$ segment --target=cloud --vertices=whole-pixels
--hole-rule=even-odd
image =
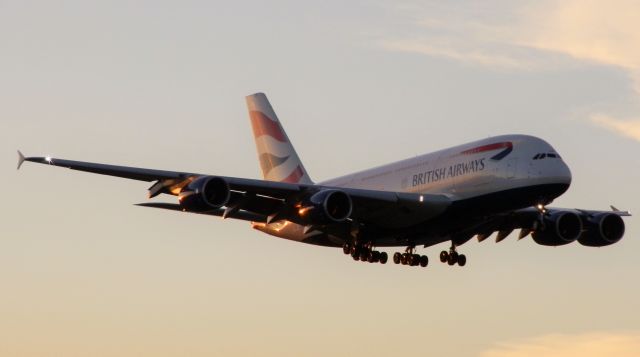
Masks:
[[[640,353],[640,332],[616,333],[602,333],[590,333],[574,335],[559,334],[549,335],[513,342],[499,344],[481,353],[479,357],[598,357],[606,356],[625,357],[637,357]]]
[[[617,119],[613,117],[602,114],[595,114],[591,116],[591,122],[596,125],[600,127],[604,128],[623,136],[640,141],[640,120],[625,120]]]
[[[440,39],[433,39],[429,40],[424,39],[420,40],[404,40],[386,41],[382,42],[382,46],[387,49],[395,51],[414,53],[447,58],[471,65],[475,64],[500,68],[528,70],[537,66],[537,63],[525,57],[518,57],[511,54],[488,51],[484,48],[470,44],[464,45],[456,44],[455,41],[443,41]]]
[[[562,1],[544,1],[524,15],[525,22],[521,34],[521,43],[540,49],[565,53],[576,58],[590,60],[600,63],[617,66],[635,71],[640,68],[640,14],[638,10],[639,3],[635,0],[614,0],[610,1],[590,0],[564,0]]]
[[[397,10],[410,19],[414,30],[405,31],[402,35],[388,35],[379,41],[383,48],[393,51],[416,53],[432,56],[449,58],[465,64],[487,66],[497,69],[529,70],[558,67],[563,57],[549,51],[544,56],[540,56],[540,49],[529,45],[523,38],[524,30],[519,7],[509,2],[493,1],[493,5],[480,4],[473,2],[465,3],[462,8],[457,2],[446,5],[426,5],[400,6]],[[500,11],[487,11],[491,7]]]
[[[387,50],[416,53],[450,59],[469,65],[487,66],[495,69],[512,70],[545,70],[593,64],[615,67],[626,72],[633,87],[630,95],[636,111],[640,101],[640,15],[638,0],[542,0],[537,2],[493,0],[485,2],[463,2],[436,3],[424,5],[408,2],[396,8],[411,20],[413,31],[406,31],[400,36],[388,36],[380,40],[380,45]],[[590,118],[591,123],[629,138],[640,141],[639,121],[617,119],[612,114],[593,114]]]

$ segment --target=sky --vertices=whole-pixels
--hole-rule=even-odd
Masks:
[[[500,243],[471,241],[458,249],[469,258],[465,268],[444,266],[435,259],[446,244],[418,250],[432,259],[428,268],[356,263],[337,250],[281,240],[252,230],[247,223],[133,206],[147,200],[146,183],[28,164],[16,172],[17,148],[25,153],[115,164],[256,178],[261,177],[243,96],[265,91],[311,176],[318,181],[489,136],[512,133],[532,134],[551,142],[571,168],[574,180],[569,191],[554,202],[554,206],[637,211],[640,176],[640,4],[632,0],[498,1],[236,1],[0,1],[0,173],[6,189],[0,213],[0,356],[273,356],[436,355],[484,357],[637,356],[640,352],[639,224],[636,217],[627,218],[627,236],[616,245],[593,249],[574,244],[557,248],[537,246],[530,238],[518,241],[514,235]]]

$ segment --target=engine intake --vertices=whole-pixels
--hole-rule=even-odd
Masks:
[[[543,228],[534,232],[532,236],[535,242],[541,245],[550,246],[558,246],[568,244],[578,239],[581,235],[583,226],[582,221],[579,215],[573,212],[567,211],[563,211],[559,212],[556,212],[544,218]]]
[[[180,204],[185,210],[192,211],[205,211],[222,207],[228,203],[230,196],[230,190],[227,182],[222,178],[211,176],[207,176],[198,178],[183,188],[178,196]]]
[[[600,247],[613,244],[619,241],[623,236],[625,232],[625,225],[623,220],[619,215],[611,213],[603,213],[590,217],[586,221],[586,231],[578,238],[579,243],[585,246],[596,247]]]
[[[303,222],[313,224],[320,224],[337,223],[345,221],[351,215],[353,206],[352,201],[349,195],[343,191],[330,189],[332,190],[322,190],[312,195],[307,199],[301,202],[298,212],[299,217]]]

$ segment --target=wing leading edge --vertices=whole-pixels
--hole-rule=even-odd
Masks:
[[[260,221],[263,216],[273,216],[283,211],[305,195],[323,190],[340,190],[348,194],[353,203],[353,211],[350,218],[358,222],[390,227],[405,227],[434,217],[444,212],[451,205],[451,200],[443,195],[431,195],[334,187],[310,184],[292,183],[222,176],[215,176],[227,182],[232,194],[228,207],[220,215],[231,218],[245,219],[229,213],[242,211],[260,215],[258,216],[245,215],[242,217],[253,217]],[[154,197],[162,193],[173,195],[178,195],[183,188],[196,179],[207,175],[196,173],[150,169],[70,160],[48,157],[26,157],[19,152],[18,168],[26,161],[68,168],[74,170],[149,182],[156,181],[149,189],[149,197]],[[142,204],[143,206],[177,210],[176,206]],[[278,216],[279,219],[289,219],[286,214]],[[212,211],[204,214],[219,215]]]

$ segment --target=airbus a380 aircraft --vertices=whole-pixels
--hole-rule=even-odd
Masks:
[[[551,145],[536,137],[521,135],[507,135],[489,138],[359,172],[316,184],[312,181],[264,94],[256,93],[246,98],[264,180],[118,166],[67,160],[48,157],[25,157],[19,152],[18,168],[26,161],[155,183],[149,189],[149,198],[164,194],[177,196],[178,203],[143,203],[139,205],[250,221],[253,228],[277,237],[323,246],[340,247],[355,260],[387,263],[388,253],[377,251],[374,247],[406,247],[404,253],[393,254],[393,263],[424,267],[428,265],[428,256],[415,254],[415,248],[420,245],[426,247],[450,241],[451,249],[440,252],[440,260],[451,265],[466,265],[466,257],[455,249],[475,236],[481,242],[497,231],[496,241],[500,242],[516,229],[520,229],[519,240],[530,234],[536,243],[549,246],[565,245],[577,241],[584,246],[599,247],[617,243],[624,236],[625,226],[621,217],[631,214],[614,208],[610,211],[550,208],[545,207],[568,189],[571,182],[571,173],[568,167]]]

